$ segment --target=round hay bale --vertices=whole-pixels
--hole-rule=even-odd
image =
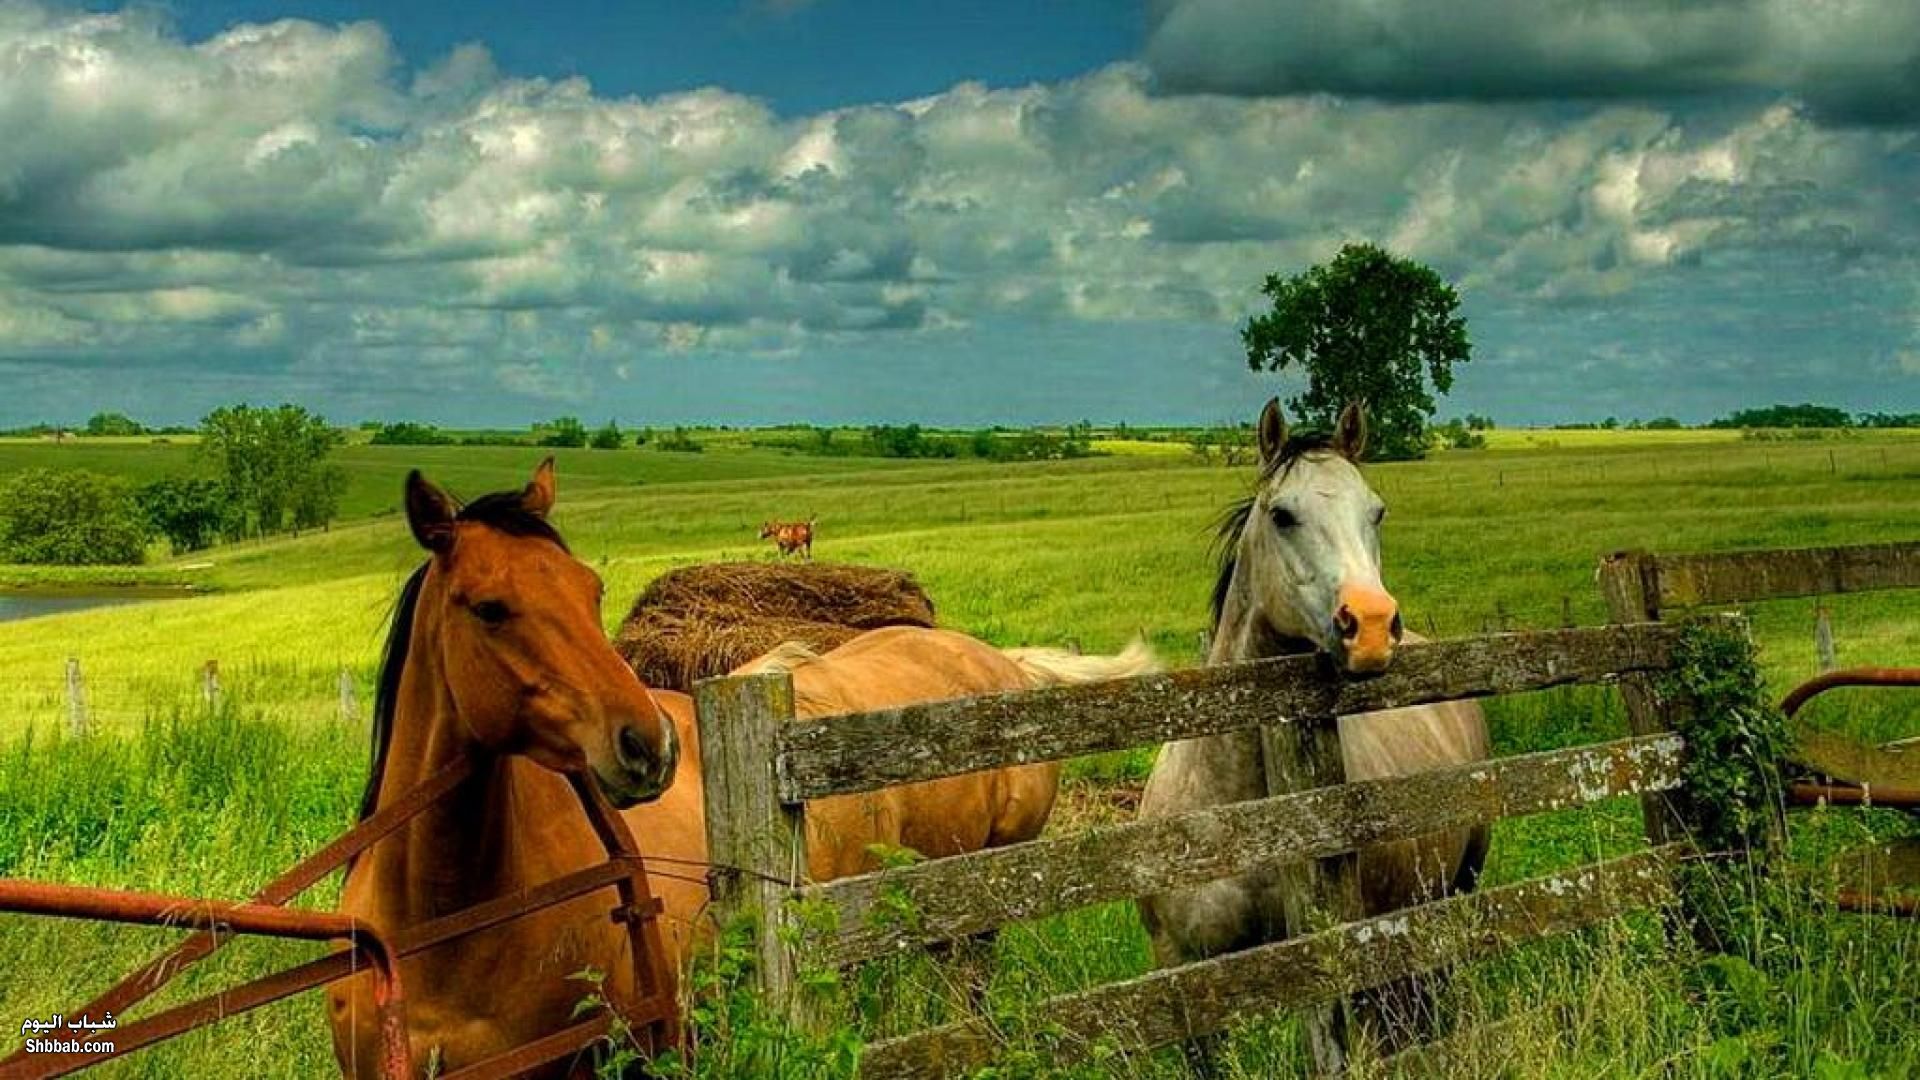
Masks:
[[[887,626],[935,626],[933,603],[912,576],[900,571],[832,563],[735,562],[696,565],[672,570],[653,581],[636,599],[616,637],[615,647],[648,686],[687,692],[698,679],[722,675],[788,641],[797,641],[818,652],[827,652],[863,632]]]

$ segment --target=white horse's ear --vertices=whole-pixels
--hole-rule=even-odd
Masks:
[[[1287,439],[1287,426],[1278,397],[1269,399],[1261,412],[1257,426],[1257,436],[1260,458],[1263,466],[1271,465],[1278,457]]]
[[[1358,462],[1363,458],[1368,440],[1368,427],[1363,403],[1357,400],[1349,403],[1342,411],[1338,418],[1332,444],[1336,452],[1351,461]]]

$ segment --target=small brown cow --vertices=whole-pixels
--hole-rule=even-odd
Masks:
[[[786,522],[766,521],[760,534],[760,539],[773,539],[783,557],[799,551],[810,562],[815,518],[811,517],[805,521]]]

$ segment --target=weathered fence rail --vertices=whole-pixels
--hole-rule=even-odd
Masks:
[[[1052,999],[1040,1006],[1033,1020],[1050,1031],[1049,1051],[1056,1062],[1082,1057],[1099,1042],[1144,1050],[1224,1029],[1236,1021],[1274,1009],[1319,1004],[1403,977],[1479,957],[1527,941],[1575,930],[1657,904],[1670,894],[1668,868],[1681,849],[1668,847],[1386,915]],[[987,1063],[1000,1043],[986,1021],[974,1018],[874,1044],[863,1057],[863,1076],[934,1077],[961,1074]]]
[[[1630,551],[1602,558],[1597,577],[1613,621],[1644,625],[1679,610],[1851,593],[1920,589],[1920,541],[1851,546],[1679,554]],[[1920,755],[1898,744],[1875,747],[1837,733],[1795,730],[1793,760],[1801,770],[1842,783],[1793,783],[1788,790],[1789,803],[1920,807]],[[1815,610],[1814,651],[1821,675],[1792,690],[1781,704],[1789,718],[1810,697],[1837,686],[1920,685],[1920,668],[1859,668],[1838,670],[1833,625],[1825,604]],[[1622,687],[1634,732],[1658,730],[1671,724],[1670,707],[1636,677]],[[1876,884],[1920,891],[1920,874],[1903,863]],[[1883,910],[1888,906],[1856,889],[1841,889],[1841,906],[1861,910]],[[1674,825],[1659,808],[1648,806],[1653,830],[1677,835]],[[1910,893],[1894,903],[1910,914],[1920,909],[1920,894]]]
[[[1676,628],[1608,626],[1454,639],[1405,647],[1386,674],[1361,682],[1329,677],[1319,657],[1307,655],[1191,669],[1127,680],[938,702],[782,725],[777,736],[779,796],[790,802],[933,779],[1007,765],[1044,761],[1258,727],[1325,722],[1338,715],[1604,681],[1629,673],[1661,670],[1669,666]]]
[[[1085,686],[998,695],[822,719],[795,720],[788,677],[765,675],[709,681],[697,687],[712,861],[735,869],[715,885],[721,916],[753,915],[763,989],[790,1003],[797,963],[846,965],[1088,905],[1211,881],[1259,865],[1309,865],[1384,841],[1634,794],[1655,798],[1680,786],[1685,748],[1679,735],[1657,729],[1609,743],[1497,759],[1411,776],[1347,783],[1269,785],[1286,794],[817,884],[802,883],[805,799],[1234,730],[1297,731],[1301,742],[1326,744],[1340,714],[1650,676],[1672,668],[1682,628],[1654,623],[1510,634],[1409,645],[1380,678],[1348,682],[1309,656],[1193,670]],[[1357,990],[1646,907],[1668,895],[1664,871],[1680,848],[1663,845],[1639,855],[1367,920],[1321,893],[1328,931],[1044,1001],[1035,1018],[1063,1060],[1102,1039],[1145,1049],[1217,1030],[1256,1010],[1319,1005]],[[917,1032],[870,1046],[861,1065],[865,1076],[944,1076],[983,1065],[1000,1043],[992,1027],[978,1019]],[[788,923],[792,910],[832,913]]]
[[[811,941],[823,960],[839,965],[877,957],[910,945],[956,939],[1011,922],[1212,881],[1264,865],[1335,855],[1384,841],[1587,804],[1616,796],[1671,790],[1679,786],[1683,743],[1668,734],[1499,759],[1388,780],[1363,781],[1102,828],[1055,840],[1044,840],[845,879],[805,889],[807,898],[831,903],[842,915],[838,926]],[[911,923],[890,922],[879,914],[904,904],[915,914]]]
[[[1920,542],[1886,544],[1686,554],[1628,553],[1652,571],[1656,587],[1650,591],[1658,610],[1822,595],[1920,587]]]

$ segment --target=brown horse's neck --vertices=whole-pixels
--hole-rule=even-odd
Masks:
[[[524,852],[507,827],[520,772],[509,758],[490,752],[475,742],[461,721],[433,646],[439,634],[440,605],[423,595],[412,630],[412,640],[399,684],[377,805],[388,806],[466,755],[474,760],[473,774],[393,835],[367,853],[384,888],[380,890],[381,915],[393,924],[405,925],[442,915],[518,886],[524,876],[517,864]]]

